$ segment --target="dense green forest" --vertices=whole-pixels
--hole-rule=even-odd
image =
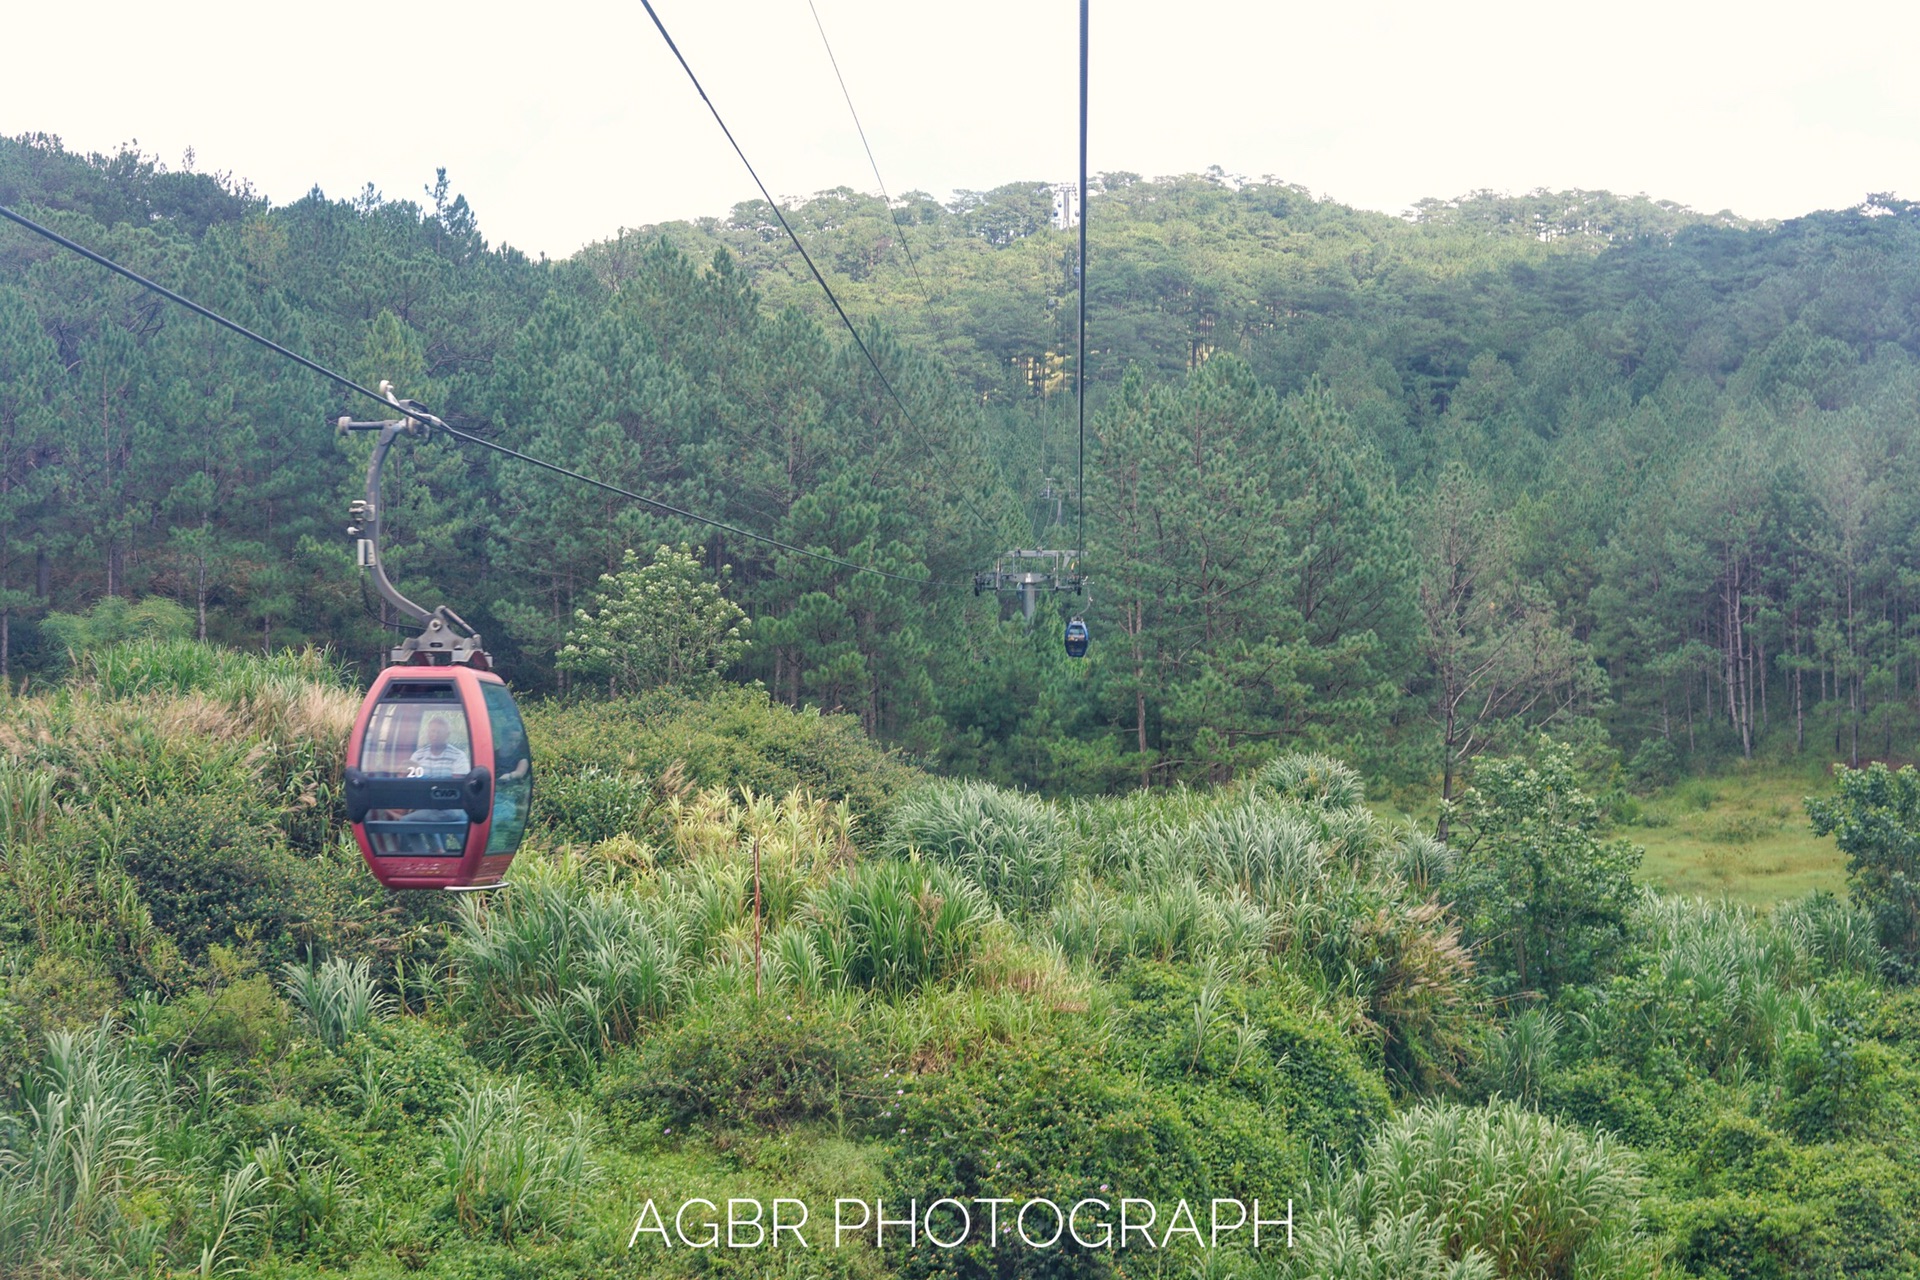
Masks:
[[[789,212],[858,317],[904,412],[838,330],[760,204],[696,223],[629,231],[558,263],[491,246],[443,175],[422,201],[310,196],[273,208],[233,178],[170,171],[140,155],[76,157],[44,137],[0,143],[0,198],[369,383],[386,377],[460,426],[749,530],[952,587],[924,588],[810,562],[439,441],[407,451],[391,481],[393,560],[406,588],[474,619],[522,688],[565,688],[553,658],[586,592],[632,548],[691,543],[754,620],[737,672],[787,702],[855,713],[870,731],[941,769],[1079,794],[1150,780],[1221,779],[1284,748],[1337,748],[1375,777],[1454,788],[1475,755],[1543,725],[1658,778],[1689,762],[1762,754],[1860,760],[1907,756],[1920,702],[1911,563],[1916,332],[1915,208],[1890,198],[1768,226],[1582,192],[1425,203],[1406,219],[1362,212],[1271,182],[1106,174],[1091,209],[1087,600],[1096,645],[1084,665],[1060,659],[1054,622],[1026,631],[964,585],[1006,548],[1067,540],[1042,492],[1073,483],[1070,236],[1052,229],[1044,183],[898,203],[829,191]],[[59,663],[58,618],[110,597],[166,596],[188,607],[205,638],[264,649],[318,642],[365,662],[381,643],[341,533],[366,444],[334,439],[326,424],[354,407],[307,375],[9,227],[0,247],[0,656],[16,681]]]

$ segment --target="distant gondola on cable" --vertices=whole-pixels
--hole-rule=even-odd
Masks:
[[[1068,657],[1077,659],[1086,657],[1090,636],[1088,626],[1082,618],[1074,617],[1066,624],[1064,639],[1065,650]]]
[[[500,887],[525,830],[532,789],[530,752],[524,724],[505,682],[494,673],[479,636],[446,606],[430,611],[401,595],[386,576],[379,550],[379,472],[396,435],[423,433],[427,419],[413,416],[393,421],[362,423],[341,419],[340,429],[380,431],[369,466],[366,497],[353,507],[360,560],[383,597],[426,628],[393,649],[362,705],[348,743],[344,777],[347,812],[363,857],[375,877],[389,889],[479,890]],[[404,414],[414,406],[395,400]]]

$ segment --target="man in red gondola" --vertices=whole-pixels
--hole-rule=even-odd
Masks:
[[[414,775],[431,779],[445,779],[463,777],[471,770],[470,757],[465,749],[451,744],[448,720],[443,716],[435,716],[426,723],[427,744],[417,748],[409,758],[410,764],[420,771]]]
[[[464,748],[451,743],[449,722],[445,716],[435,716],[425,722],[426,743],[416,748],[409,758],[409,776],[437,780],[463,778],[471,769],[470,755]],[[465,812],[455,809],[415,809],[400,816],[399,821],[448,823],[465,821]],[[424,835],[403,838],[409,852],[434,853],[450,852],[454,839]]]

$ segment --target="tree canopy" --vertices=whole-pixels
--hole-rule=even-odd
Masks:
[[[417,598],[458,604],[524,689],[557,689],[575,676],[558,661],[579,609],[630,549],[683,544],[756,621],[755,641],[729,668],[787,703],[848,711],[884,739],[945,767],[1067,791],[1224,776],[1281,749],[1342,749],[1376,773],[1448,777],[1546,725],[1635,755],[1655,739],[1680,758],[1757,752],[1770,738],[1854,763],[1895,754],[1920,726],[1914,432],[1920,412],[1920,209],[1888,198],[1770,225],[1589,191],[1427,201],[1401,218],[1355,210],[1276,180],[1105,174],[1090,205],[1091,415],[1085,501],[1093,657],[1069,667],[1042,623],[1027,632],[1008,603],[917,582],[963,583],[1009,548],[1063,544],[1078,526],[1073,451],[1070,234],[1052,228],[1040,182],[887,204],[848,189],[819,193],[787,211],[859,322],[898,405],[792,267],[765,206],[618,235],[556,263],[491,245],[442,172],[418,200],[311,194],[276,207],[235,179],[171,170],[136,152],[85,157],[34,135],[0,142],[0,199],[369,384],[385,377],[462,428],[745,531],[895,575],[860,574],[437,439],[396,453],[385,507],[392,573]],[[109,598],[174,600],[204,638],[263,649],[323,642],[353,661],[376,661],[389,618],[363,594],[341,526],[367,444],[325,429],[349,405],[310,375],[11,227],[0,236],[0,658],[14,680],[60,664],[58,623]]]

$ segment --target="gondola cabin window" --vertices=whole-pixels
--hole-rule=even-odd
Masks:
[[[370,777],[446,781],[448,808],[379,809],[368,815],[365,829],[374,853],[385,856],[401,855],[458,857],[463,853],[470,822],[459,804],[458,786],[473,767],[471,734],[457,689],[449,682],[395,682],[373,710],[362,745],[360,768]]]
[[[487,855],[512,854],[520,844],[527,820],[532,790],[530,753],[525,728],[512,697],[504,685],[484,684],[481,689],[492,733],[496,778],[487,849]]]

